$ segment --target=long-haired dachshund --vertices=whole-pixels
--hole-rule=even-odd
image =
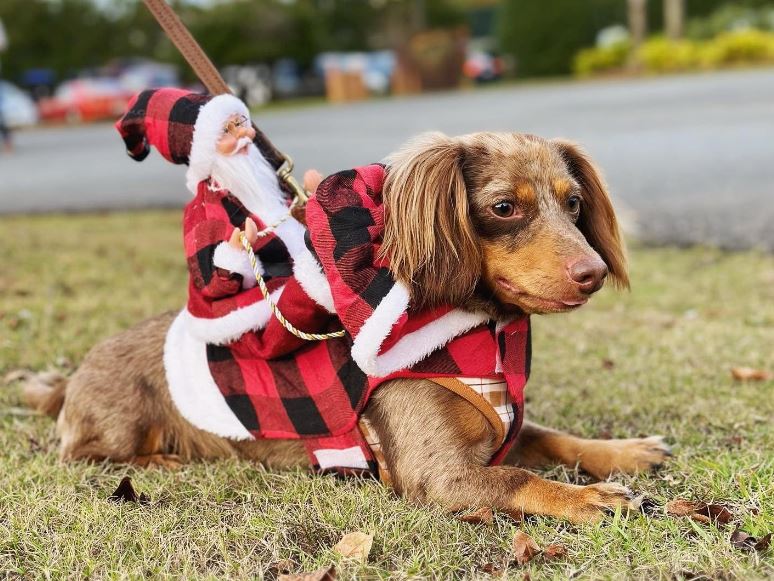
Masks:
[[[573,143],[514,133],[480,133],[454,138],[432,133],[410,143],[390,157],[383,195],[387,213],[383,248],[395,277],[409,287],[416,306],[451,304],[465,309],[488,312],[494,319],[521,313],[538,314],[563,312],[578,308],[610,278],[619,287],[629,286],[624,250],[616,220],[603,180],[590,159]],[[527,470],[550,462],[577,466],[601,481],[616,472],[634,473],[663,463],[670,451],[660,438],[612,440],[583,439],[525,422],[505,466],[486,466],[497,445],[494,429],[471,403],[427,380],[400,379],[385,384],[375,392],[364,414],[378,432],[396,491],[414,500],[434,502],[451,509],[477,505],[583,521],[597,520],[608,510],[629,505],[629,491],[621,485],[603,482],[584,486],[548,481]],[[30,404],[57,417],[62,459],[107,459],[138,464],[175,465],[178,461],[236,456],[278,468],[307,466],[307,457],[299,440],[231,441],[197,429],[182,418],[169,396],[163,361],[164,338],[175,314],[164,314],[96,345],[69,380],[30,380],[25,391]]]

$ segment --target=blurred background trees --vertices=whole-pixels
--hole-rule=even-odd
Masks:
[[[477,48],[505,56],[512,74],[522,77],[565,75],[575,71],[585,74],[614,69],[634,61],[641,64],[673,57],[678,62],[697,62],[695,47],[684,43],[708,39],[739,28],[740,21],[763,31],[774,29],[774,0],[171,0],[175,8],[217,65],[273,64],[282,59],[292,59],[300,68],[310,67],[319,53],[340,51],[368,51],[406,47],[414,34],[427,29],[464,29]],[[120,59],[141,57],[182,65],[182,60],[139,0],[1,0],[0,19],[6,23],[10,49],[2,55],[4,78],[25,84],[23,77],[33,71],[45,69],[57,82]],[[634,49],[629,28],[631,6],[641,5],[648,35],[658,37],[640,53]],[[186,66],[178,66],[186,81],[193,81]],[[682,70],[668,62],[664,70]],[[739,48],[730,52],[762,50]],[[744,39],[749,44],[761,39]]]

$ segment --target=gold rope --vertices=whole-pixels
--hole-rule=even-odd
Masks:
[[[323,334],[307,333],[300,330],[293,326],[282,314],[270,296],[269,291],[260,272],[255,254],[250,243],[245,236],[244,232],[240,232],[240,242],[248,255],[254,275],[264,298],[271,309],[274,315],[284,328],[295,336],[308,341],[318,341],[341,337],[345,334],[344,330]],[[259,237],[265,236],[285,219],[278,223],[260,232]]]

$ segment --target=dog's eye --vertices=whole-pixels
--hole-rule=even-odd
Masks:
[[[500,201],[492,206],[492,210],[495,215],[499,217],[506,218],[510,217],[514,214],[515,208],[513,203],[505,201]]]
[[[574,214],[578,214],[580,210],[581,198],[576,195],[572,195],[567,200],[567,207],[570,213]]]

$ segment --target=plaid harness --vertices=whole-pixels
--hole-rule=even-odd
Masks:
[[[329,331],[344,325],[346,336],[317,343],[304,342],[289,334],[272,316],[231,338],[198,337],[209,372],[230,412],[249,438],[301,439],[314,470],[377,475],[389,481],[377,435],[362,416],[371,394],[384,382],[397,378],[429,379],[473,403],[493,426],[500,446],[492,458],[493,465],[501,461],[516,437],[522,421],[524,387],[528,378],[531,352],[529,317],[498,324],[480,313],[470,313],[447,307],[420,311],[412,310],[407,289],[393,279],[388,264],[377,256],[384,225],[381,192],[385,169],[379,164],[333,175],[324,181],[307,206],[308,246],[330,289],[336,315],[310,298],[300,283],[297,257],[281,234],[260,240],[255,248],[270,288],[277,292],[279,309],[295,326],[309,332]],[[243,289],[243,276],[217,268],[213,260],[217,246],[227,240],[234,226],[242,227],[249,214],[261,229],[265,223],[226,192],[216,192],[203,181],[196,197],[186,208],[184,227],[190,277],[188,309],[177,319],[216,326],[220,323],[264,302],[256,289]],[[171,329],[165,356],[169,359],[174,346]],[[168,370],[171,388],[173,374]]]

